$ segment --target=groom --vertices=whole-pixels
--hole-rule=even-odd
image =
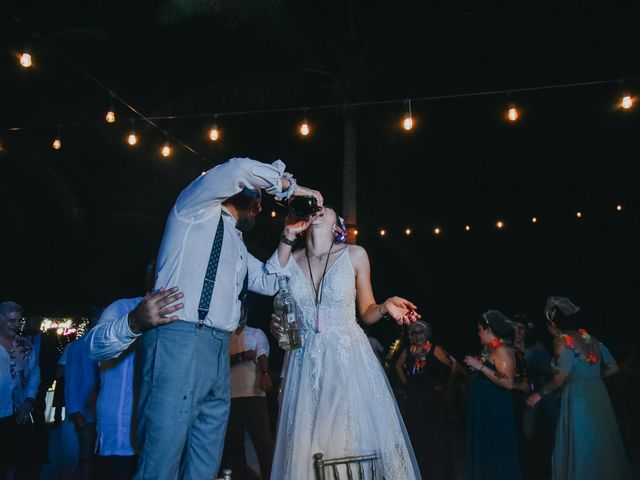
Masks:
[[[230,397],[230,376],[228,351],[229,335],[238,326],[242,300],[247,290],[272,296],[276,291],[276,277],[268,274],[261,262],[248,253],[242,234],[254,225],[256,216],[261,210],[261,188],[281,201],[294,196],[314,196],[322,205],[322,197],[319,192],[298,185],[291,175],[284,172],[285,166],[280,160],[267,164],[246,158],[233,158],[194,180],[179,196],[169,216],[157,259],[157,276],[155,290],[178,286],[183,294],[183,307],[177,314],[178,320],[146,330],[142,336],[139,354],[141,380],[137,413],[140,450],[137,479],[211,479],[218,471],[228,417]],[[138,308],[128,315],[132,333],[139,334],[145,324],[145,312]]]

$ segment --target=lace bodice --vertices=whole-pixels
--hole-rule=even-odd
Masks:
[[[311,284],[296,261],[292,257],[288,266],[291,275],[290,282],[291,293],[297,304],[303,337],[314,334],[352,328],[357,325],[355,313],[355,277],[349,254],[349,247],[339,254],[339,258],[331,265],[327,271],[320,287],[321,299],[319,307],[316,306]],[[318,316],[320,321],[318,326]]]

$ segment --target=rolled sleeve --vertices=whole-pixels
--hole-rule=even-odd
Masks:
[[[245,187],[255,189],[265,189],[269,194],[276,195],[282,192],[281,178],[285,172],[285,164],[279,160],[269,164],[246,158],[233,158],[215,167],[193,181],[179,196],[174,208],[179,217],[188,218],[197,217],[207,213],[211,208],[238,193]]]
[[[267,273],[276,276],[285,276],[290,277],[291,275],[292,261],[296,261],[293,259],[293,255],[290,255],[289,259],[284,267],[281,266],[278,257],[278,253],[277,249],[268,260],[265,264],[265,266]]]
[[[132,332],[129,326],[128,319],[129,312],[135,308],[143,297],[131,300],[120,300],[107,307],[101,316],[97,325],[88,334],[90,358],[95,361],[101,361],[116,357],[127,349],[140,335]]]
[[[265,263],[262,262],[249,253],[248,258],[248,289],[253,292],[268,296],[274,295],[277,291],[277,275],[270,272]]]

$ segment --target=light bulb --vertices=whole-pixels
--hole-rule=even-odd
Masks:
[[[109,110],[106,115],[105,118],[108,123],[114,123],[116,119],[115,114],[116,113],[112,110]]]
[[[621,105],[623,109],[630,109],[633,105],[634,101],[632,97],[628,95],[626,95],[622,98],[621,103]]]
[[[59,136],[55,138],[52,144],[52,148],[56,150],[60,150],[62,146],[61,142],[61,138]]]
[[[518,120],[519,116],[519,112],[517,108],[513,103],[509,107],[507,114],[507,117],[509,121],[514,122]]]
[[[167,157],[169,157],[171,154],[171,148],[169,144],[167,143],[162,147],[161,152],[162,156]]]
[[[299,131],[302,136],[307,136],[309,135],[311,131],[309,123],[305,120],[301,125],[300,124]]]
[[[471,229],[472,228],[468,225],[465,226],[465,231],[469,232]]]
[[[531,223],[537,223],[538,220],[537,217],[532,217],[531,221],[533,222]]]
[[[381,229],[379,232],[380,236],[385,236],[387,232],[386,231],[385,229]]]
[[[411,130],[413,127],[413,121],[411,116],[408,116],[404,118],[403,123],[403,128],[407,131]]]
[[[359,232],[356,228],[353,233],[354,233],[355,237],[356,236],[360,233]]]
[[[271,217],[274,218],[278,215],[277,214],[276,211],[272,211],[271,213]]]
[[[583,215],[581,211],[579,211],[576,213],[576,217],[578,218],[582,218]]]
[[[439,235],[441,233],[441,229],[438,227],[437,226],[434,230],[434,234],[437,235]]]
[[[619,203],[616,207],[617,212],[618,211],[622,211],[623,209],[622,205],[620,204]]]
[[[137,144],[138,140],[137,135],[134,133],[136,132],[132,132],[128,135],[127,139],[127,143],[131,146],[133,146]]]
[[[502,221],[498,221],[497,223],[496,221],[496,226],[498,229],[502,229],[504,226],[504,222]]]
[[[406,228],[408,229],[405,229],[405,234],[408,236],[412,234],[412,230],[410,228]]]
[[[20,57],[19,61],[21,66],[25,68],[28,68],[32,66],[32,58],[30,54],[25,52],[20,55]]]
[[[209,132],[209,136],[210,140],[215,141],[217,141],[220,137],[220,133],[216,126],[215,126],[211,128]]]

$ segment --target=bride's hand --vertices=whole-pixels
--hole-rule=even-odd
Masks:
[[[278,340],[283,336],[284,332],[279,322],[279,317],[274,314],[271,315],[270,331],[273,336]]]
[[[395,296],[389,298],[383,303],[383,307],[387,314],[391,316],[399,325],[408,325],[420,319],[421,315],[417,311],[417,306],[402,297]]]
[[[308,229],[311,223],[316,217],[316,215],[313,215],[306,219],[300,219],[290,214],[285,218],[284,227],[284,235],[291,240],[292,239],[297,237],[303,232]]]

